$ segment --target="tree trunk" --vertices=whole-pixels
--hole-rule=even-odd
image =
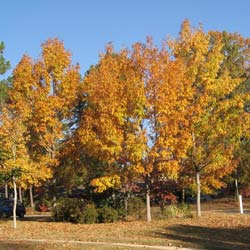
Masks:
[[[128,201],[130,197],[130,194],[129,193],[125,191],[124,198],[124,207],[126,215],[128,215]]]
[[[22,204],[23,201],[22,200],[22,190],[21,186],[18,187],[19,193],[19,200]]]
[[[53,191],[52,196],[53,194],[53,207],[57,206],[56,205],[57,198],[56,193],[56,187],[57,181],[56,177],[53,177],[52,184],[53,188],[52,186]],[[56,143],[52,144],[50,150],[49,149],[50,155],[51,160],[54,160],[55,158],[56,148],[55,144]],[[55,93],[55,84],[53,81],[53,96]]]
[[[33,209],[34,208],[33,195],[32,186],[29,187],[30,201],[30,205]]]
[[[5,198],[8,198],[8,184],[6,182],[5,187]]]
[[[237,178],[236,180],[235,178],[235,183],[236,193],[236,197],[238,200],[239,195],[238,182]]]
[[[196,173],[196,177],[197,193],[197,217],[201,217],[201,207],[200,198],[201,194],[200,181],[200,173],[198,172]]]
[[[147,218],[147,222],[151,222],[151,213],[150,198],[150,189],[149,182],[149,178],[147,175],[146,180],[146,204]]]
[[[13,182],[14,194],[14,198],[13,213],[13,228],[15,229],[17,227],[16,220],[16,213],[17,199],[17,195],[16,180],[14,176],[13,177]]]
[[[54,178],[53,181],[53,207],[57,206],[56,205],[57,198],[56,195],[56,178]]]
[[[182,203],[186,202],[185,201],[185,188],[183,186],[182,191]]]

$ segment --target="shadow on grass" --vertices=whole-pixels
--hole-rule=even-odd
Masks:
[[[157,233],[158,236],[163,237],[169,240],[182,241],[184,246],[185,245],[196,247],[200,249],[215,250],[250,250],[250,227],[232,228],[211,228],[199,226],[177,225],[170,227],[166,228],[166,232],[161,232]]]
[[[44,215],[27,215],[29,216],[25,216],[25,217],[19,220],[24,221],[28,221],[43,222],[54,222],[53,218],[52,216]]]
[[[21,218],[17,217],[17,221],[25,221],[42,222],[54,222],[53,218],[52,216],[44,215],[26,215],[25,217]],[[13,217],[9,217],[11,218],[1,218],[0,220],[3,221],[13,221]]]
[[[33,246],[31,245],[27,243],[28,244],[23,244],[23,243],[21,244],[17,242],[16,243],[4,242],[0,242],[0,250],[15,250],[13,249],[18,250],[30,250],[35,249],[31,247]]]

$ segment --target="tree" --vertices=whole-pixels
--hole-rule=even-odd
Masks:
[[[189,113],[188,120],[189,138],[192,138],[192,144],[188,151],[187,158],[183,159],[182,164],[186,167],[190,167],[196,175],[197,199],[197,217],[201,216],[200,208],[201,176],[203,183],[202,188],[218,188],[222,186],[222,178],[226,175],[232,172],[236,164],[234,157],[234,150],[239,144],[244,116],[244,95],[238,94],[235,91],[241,83],[241,79],[231,77],[227,70],[221,70],[221,63],[223,60],[223,55],[222,51],[223,45],[221,36],[211,38],[210,34],[205,34],[201,27],[197,29],[192,29],[187,19],[183,23],[179,38],[170,42],[170,46],[176,59],[181,58],[187,66],[187,76],[191,83],[193,95],[187,108]]]
[[[180,168],[180,159],[185,156],[187,149],[191,142],[187,134],[186,129],[187,117],[186,108],[192,95],[188,79],[185,74],[186,70],[186,65],[179,59],[174,60],[168,50],[166,44],[159,48],[153,44],[152,38],[148,38],[147,43],[143,44],[138,43],[134,45],[133,58],[139,66],[141,68],[144,82],[146,99],[145,114],[142,124],[146,137],[144,141],[144,146],[145,150],[142,158],[140,159],[142,163],[141,167],[139,171],[144,177],[146,188],[147,214],[147,220],[151,221],[150,204],[150,185],[152,181],[157,181],[161,179],[170,180],[177,179]]]
[[[179,166],[179,159],[185,153],[190,141],[185,132],[184,125],[186,120],[184,107],[190,95],[185,74],[185,66],[181,60],[172,61],[165,47],[161,50],[155,47],[149,38],[147,45],[135,44],[130,58],[127,50],[115,54],[110,46],[97,66],[92,68],[84,80],[86,103],[86,108],[83,113],[79,127],[76,132],[77,143],[73,143],[84,149],[87,156],[98,158],[106,167],[100,177],[91,182],[98,190],[103,190],[107,187],[115,186],[118,182],[117,173],[124,182],[127,176],[142,176],[146,185],[147,215],[147,220],[151,221],[150,204],[150,180],[163,174],[169,178],[177,178]]]
[[[16,182],[18,177],[20,177],[24,169],[29,169],[30,161],[26,146],[27,136],[26,132],[26,128],[23,124],[22,119],[23,118],[10,111],[5,108],[2,112],[0,119],[1,120],[0,133],[0,146],[4,151],[6,156],[1,166],[1,173],[8,177],[12,177],[11,178],[13,182],[14,192],[13,221],[14,221],[14,228],[16,228],[16,209],[17,197]]]
[[[124,186],[126,185],[129,170],[134,167],[139,167],[144,151],[144,132],[141,128],[142,118],[144,114],[145,99],[144,86],[139,70],[131,59],[127,50],[123,50],[119,52],[115,52],[110,44],[108,45],[98,64],[90,69],[83,81],[83,85],[82,94],[84,98],[85,106],[81,115],[75,134],[68,147],[74,148],[73,152],[75,164],[81,165],[87,169],[89,181],[95,187],[97,191],[103,191],[109,188],[117,187],[119,183]]]
[[[7,97],[8,88],[8,84],[6,80],[1,80],[0,83],[0,109],[2,109],[4,103]]]
[[[5,60],[4,55],[3,57],[3,52],[5,48],[4,43],[2,42],[0,42],[0,75],[6,74],[5,73],[9,68],[10,70],[10,62]],[[7,93],[9,78],[8,82],[7,80],[0,80],[0,109],[1,109],[4,102],[7,97]]]
[[[52,173],[59,164],[59,151],[60,145],[65,139],[70,130],[69,125],[73,115],[72,111],[77,102],[80,82],[79,66],[71,66],[71,54],[65,50],[63,43],[57,39],[50,39],[42,45],[42,57],[34,62],[28,55],[24,55],[20,62],[15,69],[13,75],[13,85],[10,92],[10,105],[12,109],[23,116],[23,121],[27,129],[29,135],[29,139],[26,144],[28,148],[29,155],[33,163],[33,167],[29,171],[29,175],[21,179],[23,186],[32,185],[36,185],[45,180],[51,178]]]
[[[0,42],[0,73],[1,75],[5,73],[10,67],[10,63],[8,60],[7,62],[3,55],[3,50],[4,52],[5,47],[3,42]]]
[[[250,70],[249,64],[250,60],[250,40],[243,38],[240,34],[234,33],[229,33],[225,31],[220,34],[220,32],[210,32],[212,38],[218,36],[222,36],[223,45],[222,52],[224,57],[221,66],[221,72],[227,71],[230,75],[232,77],[241,79],[241,83],[235,91],[236,93],[240,93],[243,95],[248,95],[250,88],[250,80],[249,76]],[[245,122],[245,127],[246,131],[242,135],[239,148],[235,153],[239,159],[237,167],[230,175],[225,181],[229,180],[228,184],[232,184],[229,182],[239,182],[239,185],[249,183],[250,169],[249,160],[249,138],[247,130],[249,122]],[[247,99],[244,104],[245,108],[245,111],[249,113],[249,100]],[[236,184],[236,189],[238,186]]]

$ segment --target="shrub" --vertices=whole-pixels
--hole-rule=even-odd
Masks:
[[[143,213],[145,209],[145,203],[142,198],[134,196],[135,197],[131,197],[128,201],[128,206],[127,215],[132,216],[137,219],[141,219],[144,215]]]
[[[96,206],[100,208],[103,207],[111,207],[117,210],[124,209],[124,193],[120,192],[110,189],[109,189],[104,192],[100,194],[100,193],[91,194],[93,195],[92,199]]]
[[[193,216],[191,206],[185,203],[181,203],[179,206],[179,210],[180,209],[182,213],[184,218],[192,218]]]
[[[189,205],[185,204],[182,204],[178,206],[176,205],[170,205],[163,210],[162,209],[162,214],[164,217],[171,218],[192,218],[193,216],[191,211],[191,207]]]
[[[106,223],[113,222],[117,221],[118,217],[118,211],[115,209],[111,207],[105,207],[97,209],[96,209],[94,204],[90,203],[86,203],[86,201],[81,200],[74,198],[63,198],[58,201],[53,209],[53,216],[55,221],[59,221],[77,223],[83,223],[90,224],[98,222],[101,223]]]
[[[118,212],[114,208],[108,207],[105,207],[98,209],[98,222],[103,223],[108,223],[117,221],[118,217]]]
[[[118,220],[125,220],[127,215],[127,214],[124,208],[122,209],[115,210],[118,212]]]
[[[92,224],[97,222],[97,220],[98,214],[97,209],[96,209],[94,204],[87,204],[84,208],[82,214],[82,222],[88,224]]]
[[[50,211],[51,206],[51,202],[47,199],[45,198],[41,198],[43,199],[38,200],[35,205],[35,209],[38,211],[42,212],[46,212]]]
[[[162,211],[164,211],[167,204],[168,205],[173,205],[177,203],[177,197],[172,193],[161,193],[159,196],[159,202],[160,200],[159,204]]]
[[[83,213],[82,213],[84,206],[84,202],[81,200],[74,198],[63,198],[58,201],[53,209],[53,216],[56,222],[57,221],[69,222],[78,223],[82,223],[83,219]]]
[[[240,188],[239,193],[245,198],[250,198],[250,185],[244,185]]]

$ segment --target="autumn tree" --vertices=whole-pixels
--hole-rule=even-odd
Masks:
[[[74,138],[71,142],[71,146],[75,148],[74,152],[78,152],[74,159],[78,159],[78,164],[85,166],[89,171],[91,185],[99,192],[122,185],[125,186],[128,179],[128,170],[133,167],[138,168],[144,152],[144,132],[141,127],[145,103],[144,84],[141,77],[139,69],[130,57],[128,50],[123,50],[119,52],[115,52],[111,45],[108,45],[105,52],[101,57],[97,65],[91,68],[84,78],[83,83],[83,93],[85,104]]]
[[[23,173],[25,169],[29,169],[31,163],[27,149],[26,144],[28,138],[26,128],[23,123],[22,117],[8,109],[4,108],[1,114],[0,139],[0,147],[4,152],[6,157],[2,162],[1,169],[1,173],[7,176],[12,178],[14,190],[14,203],[13,210],[14,228],[16,228],[16,213],[17,193],[16,186],[17,178]]]
[[[190,26],[189,21],[185,20],[183,23],[179,38],[170,42],[170,46],[176,59],[182,59],[185,63],[187,67],[186,75],[191,84],[193,95],[187,108],[188,112],[188,136],[192,140],[192,144],[187,152],[187,158],[183,158],[182,164],[186,167],[191,167],[196,175],[197,199],[197,216],[201,216],[200,207],[200,197],[201,189],[218,188],[222,186],[221,179],[235,168],[236,162],[234,158],[234,150],[239,144],[242,129],[241,128],[244,115],[244,95],[235,93],[235,91],[241,83],[241,79],[231,76],[227,70],[221,70],[221,64],[224,58],[222,52],[223,44],[221,36],[213,37],[205,33],[202,28],[194,29]]]
[[[145,114],[142,125],[145,132],[146,138],[144,142],[144,153],[141,159],[142,164],[139,170],[140,174],[144,177],[146,188],[147,214],[147,220],[151,221],[150,204],[150,186],[152,181],[159,179],[172,180],[176,180],[180,169],[180,159],[185,156],[187,149],[191,142],[187,134],[187,117],[186,108],[192,95],[189,81],[186,75],[186,66],[181,59],[173,60],[165,43],[162,48],[158,48],[153,42],[151,38],[148,38],[147,43],[143,44],[138,43],[134,45],[133,58],[142,70],[143,79],[145,88],[145,95],[146,99]]]
[[[250,87],[250,77],[249,79],[250,71],[250,40],[243,37],[237,33],[229,33],[225,31],[220,34],[220,32],[210,32],[212,39],[218,35],[222,36],[222,40],[223,44],[222,52],[224,57],[222,62],[220,71],[223,72],[227,71],[231,77],[236,78],[240,78],[241,82],[239,86],[235,90],[236,93],[240,93],[243,95],[249,95]],[[240,185],[249,183],[250,172],[249,157],[249,142],[250,144],[248,133],[248,122],[246,122],[245,127],[245,133],[243,133],[240,142],[240,146],[235,153],[239,159],[237,167],[230,175],[227,179],[231,181],[231,182],[235,182],[236,188]],[[245,101],[244,108],[246,112],[249,112],[249,102],[248,97]],[[236,193],[238,194],[238,189]]]
[[[73,66],[71,63],[71,53],[65,50],[63,43],[57,39],[50,39],[42,45],[42,57],[35,61],[31,59],[28,55],[24,55],[22,59],[15,69],[13,76],[13,85],[10,94],[10,102],[13,109],[18,113],[22,113],[30,138],[27,144],[30,157],[34,163],[32,171],[30,171],[32,178],[27,178],[23,180],[26,184],[33,185],[39,184],[39,179],[44,180],[50,178],[52,173],[59,164],[59,151],[60,145],[64,140],[66,135],[70,129],[68,125],[72,117],[72,111],[77,102],[80,83],[79,65]]]
[[[151,221],[150,204],[150,183],[153,178],[162,174],[173,180],[178,174],[179,160],[185,153],[190,141],[185,132],[185,107],[191,94],[188,88],[188,82],[185,75],[185,66],[181,60],[172,60],[165,47],[161,50],[154,46],[150,38],[147,44],[136,44],[129,58],[127,50],[116,53],[109,47],[97,66],[92,68],[84,80],[85,93],[87,106],[83,113],[79,127],[76,133],[77,142],[87,155],[97,158],[106,164],[103,176],[96,178],[91,182],[97,191],[102,191],[109,187],[113,187],[120,183],[119,177],[124,179],[126,175],[142,176],[146,184],[147,220]]]

